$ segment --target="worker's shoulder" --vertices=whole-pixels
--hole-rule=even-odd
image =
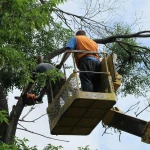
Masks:
[[[90,38],[86,36],[82,35],[80,36],[76,36],[74,37],[78,40],[82,40],[80,41],[84,40],[82,41],[88,41],[89,42],[90,41],[95,43],[97,43]]]

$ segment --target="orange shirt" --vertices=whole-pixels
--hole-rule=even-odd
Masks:
[[[96,42],[95,42],[91,39],[83,35],[79,35],[81,36],[75,36],[75,37],[77,41],[75,50],[85,50],[89,51],[98,52],[98,46]],[[75,53],[75,60],[78,67],[79,65],[79,60],[84,57],[87,56],[92,56],[98,59],[99,60],[100,60],[98,54],[87,54],[79,53]]]

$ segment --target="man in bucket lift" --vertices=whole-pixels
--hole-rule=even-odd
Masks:
[[[40,91],[40,95],[37,97],[33,94],[26,94],[32,89],[34,85],[34,83],[33,82],[29,82],[27,86],[23,89],[23,91],[21,95],[23,99],[24,104],[29,105],[33,105],[37,103],[41,103],[42,101],[43,96],[47,93],[48,103],[51,103],[52,99],[52,96],[56,94],[56,88],[58,93],[58,91],[59,91],[61,87],[60,84],[61,86],[64,82],[65,80],[66,79],[62,78],[59,80],[57,79],[55,84],[55,86],[53,82],[50,82],[49,76],[46,81],[46,84],[44,88]],[[36,70],[32,72],[32,78],[35,82],[36,76],[37,73],[42,73],[47,71],[48,70],[53,70],[55,67],[52,65],[48,63],[43,63],[42,57],[40,56],[35,56],[34,58],[36,59],[37,63]],[[55,93],[51,93],[54,91],[55,89]],[[58,85],[59,85],[59,87],[55,87]]]
[[[87,37],[85,31],[81,30],[77,31],[77,32],[75,37],[71,37],[66,46],[65,50],[84,50],[94,52],[98,52],[98,46],[96,42],[95,42],[91,39]],[[90,54],[80,53],[76,53],[74,54],[75,58],[75,61],[77,66],[80,71],[86,71],[99,72],[100,70],[100,59],[98,55],[99,54]],[[81,87],[83,91],[96,92],[98,92],[99,88],[99,84],[97,84],[97,80],[99,76],[98,74],[90,73],[80,73]],[[69,52],[60,63],[61,64],[57,65],[57,68],[61,68],[63,64],[67,59],[69,57],[70,53]]]

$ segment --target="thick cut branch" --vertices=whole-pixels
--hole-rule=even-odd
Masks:
[[[117,40],[117,39],[122,38],[122,39],[127,38],[141,38],[150,37],[150,31],[143,31],[139,32],[133,34],[119,35],[117,35],[112,36],[102,39],[94,39],[95,42],[99,44],[106,44],[115,42],[120,43],[126,44],[126,45],[130,46],[130,44],[124,42],[118,41]],[[62,54],[65,50],[66,49],[62,48],[58,50],[56,50],[52,52],[48,55],[46,55],[48,56],[44,59],[49,60],[57,56],[58,55]],[[146,48],[147,47],[135,46],[141,48],[142,48],[149,51],[150,49]]]
[[[123,38],[121,39],[128,38],[143,38],[150,37],[150,31],[143,31],[139,32],[132,34],[119,35],[115,35],[102,39],[95,39],[94,41],[99,44],[105,44],[115,42],[117,38]]]
[[[48,55],[46,55],[48,56],[44,58],[47,60],[50,60],[55,57],[61,54],[65,51],[65,48],[60,48],[62,49],[56,50],[52,52]]]

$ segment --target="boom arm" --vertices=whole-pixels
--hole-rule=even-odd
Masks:
[[[145,121],[137,118],[132,117],[122,113],[118,108],[114,108],[110,110],[105,116],[102,120],[102,121],[104,124],[105,125],[110,126],[108,127],[113,127],[126,132],[140,137],[142,138],[142,142],[149,143],[150,143],[150,122]]]

